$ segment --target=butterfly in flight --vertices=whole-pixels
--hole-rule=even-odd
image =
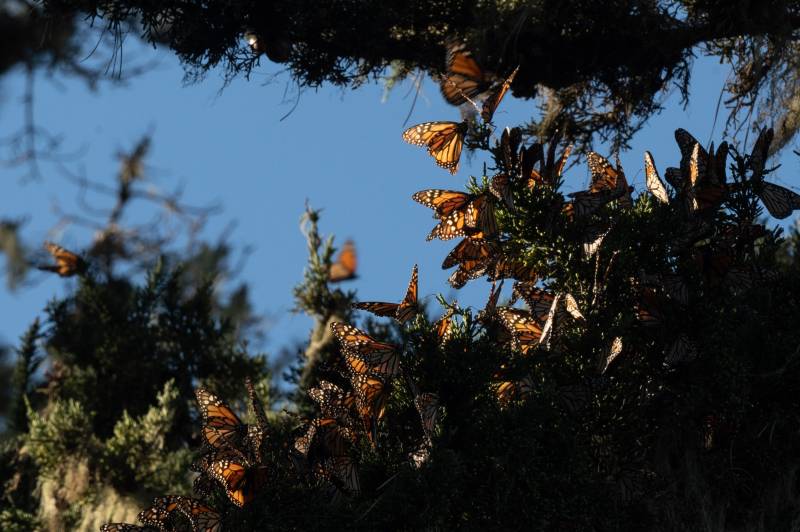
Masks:
[[[399,303],[377,302],[367,302],[353,303],[352,308],[366,310],[378,316],[387,317],[392,317],[402,324],[414,317],[418,311],[418,304],[417,300],[418,292],[418,266],[414,265],[411,278],[404,299]]]
[[[465,135],[468,130],[468,122],[435,121],[422,123],[411,127],[405,130],[402,136],[404,141],[417,146],[427,147],[429,153],[435,160],[437,165],[447,170],[453,175],[457,173]]]
[[[496,82],[496,76],[492,73],[484,71],[467,48],[466,44],[455,39],[449,39],[447,43],[446,74],[440,79],[440,89],[445,100],[452,105],[458,106],[487,92]]]
[[[36,267],[40,270],[57,273],[61,277],[70,277],[75,275],[84,273],[87,268],[87,263],[78,255],[58,245],[51,242],[45,242],[43,247],[48,251],[55,261],[56,265],[40,265]]]
[[[800,209],[800,194],[781,186],[764,181],[762,181],[758,190],[758,195],[768,212],[774,217],[778,219],[783,219],[789,217],[794,210]]]
[[[328,281],[334,283],[354,279],[358,276],[356,275],[357,263],[357,258],[354,244],[352,240],[348,240],[344,244],[336,260],[330,265],[328,273]]]
[[[485,100],[481,109],[481,116],[485,123],[490,123],[497,108],[505,95],[508,91],[519,69],[519,65],[495,90],[491,92]]]

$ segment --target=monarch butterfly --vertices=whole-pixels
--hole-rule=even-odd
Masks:
[[[204,388],[197,388],[195,392],[196,398],[202,417],[203,426],[202,431],[204,439],[210,447],[216,449],[229,448],[240,450],[248,430],[246,426],[227,404],[226,404],[215,395]]]
[[[61,277],[70,277],[75,275],[84,273],[87,268],[87,263],[78,255],[56,244],[46,241],[44,247],[56,261],[56,265],[40,265],[36,267],[40,270],[57,273]]]
[[[342,486],[349,493],[358,494],[360,490],[357,468],[355,463],[348,454],[348,449],[355,441],[355,435],[349,428],[340,426],[334,419],[315,419],[310,424],[304,437],[296,441],[295,446],[304,450],[303,454],[314,464],[313,470],[316,476]]]
[[[211,477],[218,481],[223,487],[230,501],[238,507],[242,507],[254,499],[257,491],[266,483],[268,470],[265,466],[251,466],[244,461],[239,454],[228,451],[222,451],[212,458],[208,471]]]
[[[138,520],[147,526],[163,529],[165,523],[169,518],[171,513],[178,508],[180,501],[183,497],[171,495],[170,496],[158,497],[154,498],[151,506],[141,511],[138,515]]]
[[[247,425],[247,440],[255,456],[260,456],[261,445],[267,432],[268,423],[264,408],[258,396],[250,378],[246,376],[245,383],[248,394],[250,408],[257,423]]]
[[[509,174],[515,174],[518,169],[520,162],[519,148],[522,140],[522,133],[519,127],[510,129],[506,127],[501,135],[500,146],[505,166],[504,171]]]
[[[457,173],[464,139],[468,129],[468,121],[458,122],[436,121],[419,124],[406,129],[402,136],[405,141],[411,144],[428,148],[428,152],[435,160],[437,165],[447,170],[452,174]]]
[[[454,324],[453,317],[457,303],[454,301],[452,305],[442,317],[434,323],[434,329],[440,344],[445,344],[452,336],[454,328]]]
[[[649,151],[645,151],[644,157],[645,163],[645,167],[646,185],[651,194],[661,203],[669,203],[669,197],[665,186],[658,174],[652,155]]]
[[[339,419],[346,416],[349,406],[345,399],[346,396],[344,390],[335,384],[325,380],[321,380],[318,386],[310,389],[307,392],[310,398],[315,401],[320,408],[322,415],[327,418]]]
[[[570,202],[565,204],[562,212],[571,220],[588,216],[592,214],[607,204],[623,195],[627,192],[617,188],[617,190],[605,190],[594,192],[587,190],[569,194],[569,197],[574,199]]]
[[[769,213],[774,217],[778,219],[784,219],[791,215],[794,210],[800,209],[800,195],[784,187],[763,181],[762,181],[759,193],[759,197]]]
[[[458,269],[453,272],[447,281],[453,288],[460,289],[469,281],[486,274],[487,263],[482,261],[467,261],[460,264],[459,265]]]
[[[522,310],[511,308],[498,308],[497,311],[500,317],[502,323],[512,336],[512,344],[514,348],[522,352],[523,355],[527,355],[530,349],[537,346],[542,333],[542,327],[539,320],[528,312]]]
[[[490,289],[489,295],[486,303],[483,309],[477,315],[476,320],[480,323],[486,324],[493,320],[495,316],[497,308],[497,305],[504,281],[502,279],[498,285],[493,279]]]
[[[442,269],[448,269],[457,264],[461,264],[472,261],[487,262],[494,258],[500,249],[497,245],[481,239],[477,239],[465,238],[447,255],[442,264]]]
[[[515,400],[522,400],[531,394],[533,390],[534,384],[532,377],[528,375],[519,380],[509,380],[499,381],[494,384],[494,392],[497,399],[501,406],[505,407]]]
[[[177,510],[188,518],[192,527],[193,532],[218,532],[222,530],[221,514],[209,506],[198,500],[186,497],[182,497],[178,505]]]
[[[385,405],[388,398],[388,387],[380,378],[363,373],[351,375],[351,384],[355,392],[356,402],[356,407],[365,429],[370,440],[374,444],[376,440],[376,435],[377,423],[384,417],[385,411]]]
[[[474,195],[469,194],[457,191],[438,189],[428,189],[417,192],[412,195],[412,199],[421,204],[434,210],[435,217],[444,218],[456,211],[461,209],[474,199]]]
[[[707,154],[699,144],[695,144],[689,162],[688,183],[683,183],[691,211],[701,211],[715,208],[723,199],[726,189],[724,173],[724,161],[727,155],[727,144],[723,143],[716,157],[714,153],[713,144]],[[717,164],[719,158],[722,162],[722,173],[712,170]]]
[[[489,188],[490,192],[499,200],[503,201],[508,209],[513,210],[514,208],[514,203],[511,185],[511,179],[507,173],[499,173],[492,177]]]
[[[479,196],[467,205],[464,209],[455,211],[443,219],[432,230],[427,237],[427,241],[437,238],[447,240],[461,236],[483,236],[497,233],[497,227],[493,207],[490,202],[485,201],[485,197]]]
[[[587,158],[591,176],[590,192],[613,191],[619,192],[619,204],[624,207],[630,207],[632,202],[629,187],[622,168],[617,164],[616,168],[611,165],[607,159],[594,152],[589,152]]]
[[[666,177],[675,188],[682,189],[686,194],[689,208],[693,211],[701,211],[715,208],[724,197],[726,186],[725,168],[728,149],[727,143],[721,144],[715,155],[713,144],[707,152],[694,137],[685,130],[679,128],[675,132],[675,137],[681,152],[680,172],[671,171],[667,173]]]
[[[567,161],[572,149],[572,145],[568,145],[564,150],[558,160],[556,160],[556,149],[559,143],[560,137],[558,133],[549,141],[548,151],[546,157],[542,144],[535,143],[522,153],[522,172],[523,178],[527,180],[527,185],[530,190],[536,186],[546,185],[552,187],[556,186],[562,175]],[[540,164],[540,170],[536,171],[535,166],[538,161]]]
[[[398,346],[377,341],[362,331],[350,325],[339,322],[331,323],[331,328],[344,353],[351,370],[357,373],[366,373],[370,371],[377,371],[390,377],[399,371],[399,353]]]
[[[545,290],[538,288],[532,283],[528,283],[516,282],[512,289],[512,294],[514,298],[522,298],[528,306],[530,312],[540,320],[545,318],[549,312],[555,298],[553,294]]]
[[[357,258],[354,244],[352,240],[348,240],[344,244],[336,260],[330,265],[328,273],[328,281],[334,283],[354,279],[356,278]]]
[[[444,98],[452,105],[461,105],[468,100],[486,92],[495,81],[495,74],[484,72],[472,55],[467,49],[465,44],[454,39],[450,39],[447,44],[446,75],[440,80],[440,89]]]
[[[602,375],[606,372],[609,367],[623,351],[623,342],[621,337],[615,337],[607,350],[600,352],[598,362],[598,373]]]
[[[606,228],[599,225],[592,225],[586,228],[582,241],[583,243],[583,253],[586,259],[591,259],[599,250],[605,238],[610,231],[610,228]]]
[[[523,261],[510,259],[506,254],[502,254],[496,260],[487,270],[487,280],[492,281],[509,278],[527,282],[535,282],[538,278],[537,271],[531,266],[526,265]]]
[[[440,411],[439,400],[438,394],[430,393],[420,393],[414,399],[414,404],[420,416],[423,430],[427,441],[430,441],[434,432]]]
[[[773,139],[774,133],[772,128],[767,129],[762,129],[753,147],[748,163],[752,171],[755,178],[757,179],[763,176],[764,170],[769,153],[769,149]]]
[[[418,311],[417,297],[418,295],[418,266],[415,264],[412,270],[412,275],[404,298],[399,304],[382,302],[365,302],[352,304],[352,308],[366,310],[378,316],[392,317],[402,324],[414,317]]]
[[[519,65],[515,69],[502,84],[497,87],[484,101],[481,111],[481,117],[485,123],[490,123],[497,108],[510,87],[519,69]]]

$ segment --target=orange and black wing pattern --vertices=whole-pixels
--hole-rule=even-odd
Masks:
[[[358,276],[356,275],[357,265],[357,257],[354,244],[352,240],[348,240],[344,244],[337,258],[330,266],[328,273],[328,281],[334,283],[354,279]]]
[[[428,148],[428,153],[435,159],[436,164],[453,174],[457,173],[463,145],[463,141],[468,129],[468,122],[434,121],[436,122],[427,122],[413,126],[404,131],[402,136],[405,141],[411,144]]]
[[[230,501],[238,507],[242,507],[253,500],[260,488],[264,486],[268,478],[268,469],[263,466],[250,466],[235,453],[228,453],[224,452],[214,457],[209,468],[209,474],[216,480],[221,483]]]
[[[473,56],[467,49],[465,44],[451,39],[447,44],[446,73],[440,81],[440,90],[448,103],[458,106],[486,92],[494,82],[494,75],[483,70]]]
[[[57,273],[61,277],[70,277],[85,272],[87,267],[86,262],[78,255],[58,245],[51,242],[45,242],[44,247],[55,261],[55,265],[40,265],[36,267],[41,270]]]
[[[247,427],[229,406],[212,393],[202,388],[197,388],[195,392],[197,401],[202,417],[203,426],[202,431],[205,442],[212,448],[216,449],[229,448],[241,450],[243,440],[247,432]]]
[[[490,123],[497,108],[505,95],[508,91],[520,67],[517,67],[508,77],[508,78],[493,91],[489,95],[484,102],[481,111],[481,116],[485,123]]]
[[[511,308],[498,308],[497,311],[502,323],[512,336],[514,348],[520,351],[523,355],[527,355],[530,350],[538,346],[542,333],[542,325],[540,321],[527,311]]]
[[[426,189],[418,192],[412,195],[412,199],[421,204],[434,210],[435,217],[442,218],[446,217],[455,211],[460,210],[468,204],[475,196],[463,192],[440,189]]]
[[[351,306],[356,309],[366,310],[376,315],[386,317],[394,317],[399,323],[404,323],[414,317],[418,311],[417,297],[418,293],[418,268],[415,264],[412,271],[412,276],[403,300],[399,303],[375,302],[365,302],[355,303]]]

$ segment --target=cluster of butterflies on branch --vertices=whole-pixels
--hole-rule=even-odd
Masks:
[[[192,465],[192,470],[199,474],[194,481],[193,489],[200,499],[179,495],[170,495],[155,498],[150,506],[139,513],[138,518],[143,526],[121,523],[109,523],[101,526],[101,532],[128,532],[154,530],[173,530],[187,522],[193,532],[221,532],[224,513],[203,502],[216,490],[220,490],[235,507],[241,508],[250,503],[269,480],[269,469],[263,461],[262,445],[268,435],[266,414],[249,378],[245,383],[249,397],[249,401],[256,423],[244,424],[232,408],[208,390],[201,388],[195,390],[197,404],[202,418],[201,434],[203,442],[201,455]]]
[[[411,198],[432,210],[437,222],[427,240],[463,238],[444,259],[442,269],[457,268],[447,281],[456,289],[484,275],[492,284],[486,305],[476,319],[519,356],[529,357],[540,350],[557,350],[562,326],[570,322],[587,331],[593,324],[587,310],[597,305],[603,274],[599,264],[604,242],[617,226],[605,207],[610,206],[614,215],[634,207],[632,189],[618,161],[614,164],[593,151],[586,156],[592,180],[588,188],[564,197],[559,192],[571,147],[559,152],[560,138],[525,146],[520,129],[504,129],[495,149],[500,171],[470,193],[444,189],[421,190]],[[693,275],[712,288],[727,283],[745,286],[766,276],[740,260],[767,231],[762,225],[722,220],[714,217],[734,195],[752,190],[773,217],[785,218],[800,207],[800,194],[764,180],[772,130],[762,130],[746,162],[750,178],[726,179],[728,144],[706,149],[689,133],[679,128],[674,134],[682,157],[678,168],[666,168],[663,182],[650,152],[645,153],[645,179],[656,208],[672,214],[671,266],[656,272],[643,272],[631,282],[639,298],[633,311],[639,326],[666,329],[673,316],[685,311],[692,296],[687,278]],[[355,496],[361,492],[358,452],[362,444],[379,447],[379,426],[385,420],[392,389],[404,385],[419,416],[419,439],[408,447],[407,463],[418,468],[429,459],[438,423],[445,411],[435,390],[422,391],[404,366],[407,346],[383,342],[350,324],[336,321],[329,324],[341,355],[326,369],[331,375],[306,391],[319,412],[299,429],[288,454],[300,477],[328,484],[336,495]],[[222,492],[235,508],[247,506],[268,481],[270,470],[262,461],[267,422],[262,406],[248,382],[250,402],[257,423],[245,425],[229,406],[207,390],[197,389],[197,400],[203,420],[204,453],[192,468],[199,474],[193,487],[200,499],[178,496],[159,497],[138,516],[144,527],[167,529],[175,519],[187,519],[193,531],[218,532],[223,513],[203,503],[212,492]],[[537,271],[508,246],[508,236],[498,222],[499,209],[513,215],[526,198],[539,196],[548,198],[548,219],[580,228],[579,257],[596,263],[593,289],[574,294],[547,286],[548,272]],[[451,44],[448,53],[448,70],[441,83],[442,94],[455,106],[483,97],[480,115],[487,125],[517,74],[517,68],[504,79],[483,71],[463,45]],[[455,175],[469,122],[426,122],[405,130],[403,140],[426,147],[438,165]],[[418,269],[415,264],[404,297],[398,302],[358,302],[352,307],[407,325],[421,312],[418,300]],[[490,378],[492,390],[501,408],[530,395],[536,385],[532,375],[507,375],[504,363]],[[676,330],[664,344],[665,364],[670,367],[697,356],[697,349],[688,331]],[[357,261],[354,243],[347,241],[328,271],[328,281],[334,283],[356,278]],[[449,343],[457,327],[458,306],[454,301],[442,318],[428,326],[441,345]],[[622,336],[614,336],[598,350],[597,373],[604,374],[625,349]],[[56,259],[55,272],[67,271],[77,262],[57,246],[47,247]],[[497,305],[505,278],[514,281],[510,306]],[[138,525],[106,524],[103,532],[142,530]],[[618,249],[605,253],[607,275]],[[512,306],[521,298],[527,309]]]

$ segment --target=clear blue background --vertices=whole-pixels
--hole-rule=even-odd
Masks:
[[[220,75],[213,73],[202,83],[184,87],[182,66],[169,54],[125,44],[143,59],[158,58],[158,66],[121,87],[106,83],[93,93],[80,81],[58,77],[56,83],[37,75],[35,107],[38,125],[65,137],[65,148],[87,148],[81,163],[88,178],[112,184],[118,168],[117,151],[130,149],[143,133],[153,131],[153,148],[147,160],[150,183],[167,190],[185,182],[187,203],[199,205],[220,201],[224,212],[212,219],[205,236],[214,241],[232,219],[239,223],[230,240],[235,247],[255,247],[240,276],[249,283],[256,312],[265,314],[266,351],[273,352],[307,336],[310,319],[288,313],[293,304],[290,288],[301,279],[307,251],[297,224],[307,199],[316,208],[323,208],[321,230],[342,240],[354,238],[359,254],[359,279],[349,284],[363,300],[400,300],[414,263],[419,263],[421,295],[443,293],[463,304],[483,305],[490,286],[481,280],[456,293],[445,284],[449,273],[440,269],[441,260],[456,242],[424,241],[434,223],[429,210],[411,201],[411,194],[426,187],[462,189],[469,175],[481,175],[485,154],[464,159],[456,177],[435,166],[425,150],[403,143],[400,136],[414,96],[409,82],[385,95],[383,86],[371,83],[353,92],[330,87],[302,91],[296,108],[283,122],[279,119],[293,108],[297,88],[279,65],[265,63],[249,80],[239,79],[224,88]],[[700,58],[693,69],[691,105],[683,110],[676,90],[667,100],[667,110],[652,120],[635,138],[632,150],[620,155],[627,175],[639,192],[643,189],[642,153],[649,148],[660,170],[677,163],[678,155],[672,132],[677,127],[686,128],[705,144],[709,139],[717,103],[728,69],[712,60]],[[81,249],[89,245],[92,236],[89,230],[71,227],[62,234],[48,234],[56,220],[51,208],[55,197],[65,207],[77,212],[76,191],[53,166],[45,166],[42,181],[21,181],[25,167],[1,167],[0,218],[28,217],[22,234],[31,245],[51,237],[70,248]],[[0,341],[14,343],[50,298],[65,291],[71,281],[34,273],[37,283],[14,293],[0,288]],[[22,126],[24,75],[18,72],[0,79],[0,136],[5,137]],[[408,125],[430,120],[457,120],[460,112],[443,101],[435,84],[425,81]],[[494,120],[501,127],[521,123],[536,112],[535,102],[505,98]],[[782,184],[799,185],[797,157],[786,149],[778,175]],[[568,172],[567,187],[575,191],[588,183],[588,171],[581,166]],[[725,113],[723,108],[713,139],[719,143]]]

